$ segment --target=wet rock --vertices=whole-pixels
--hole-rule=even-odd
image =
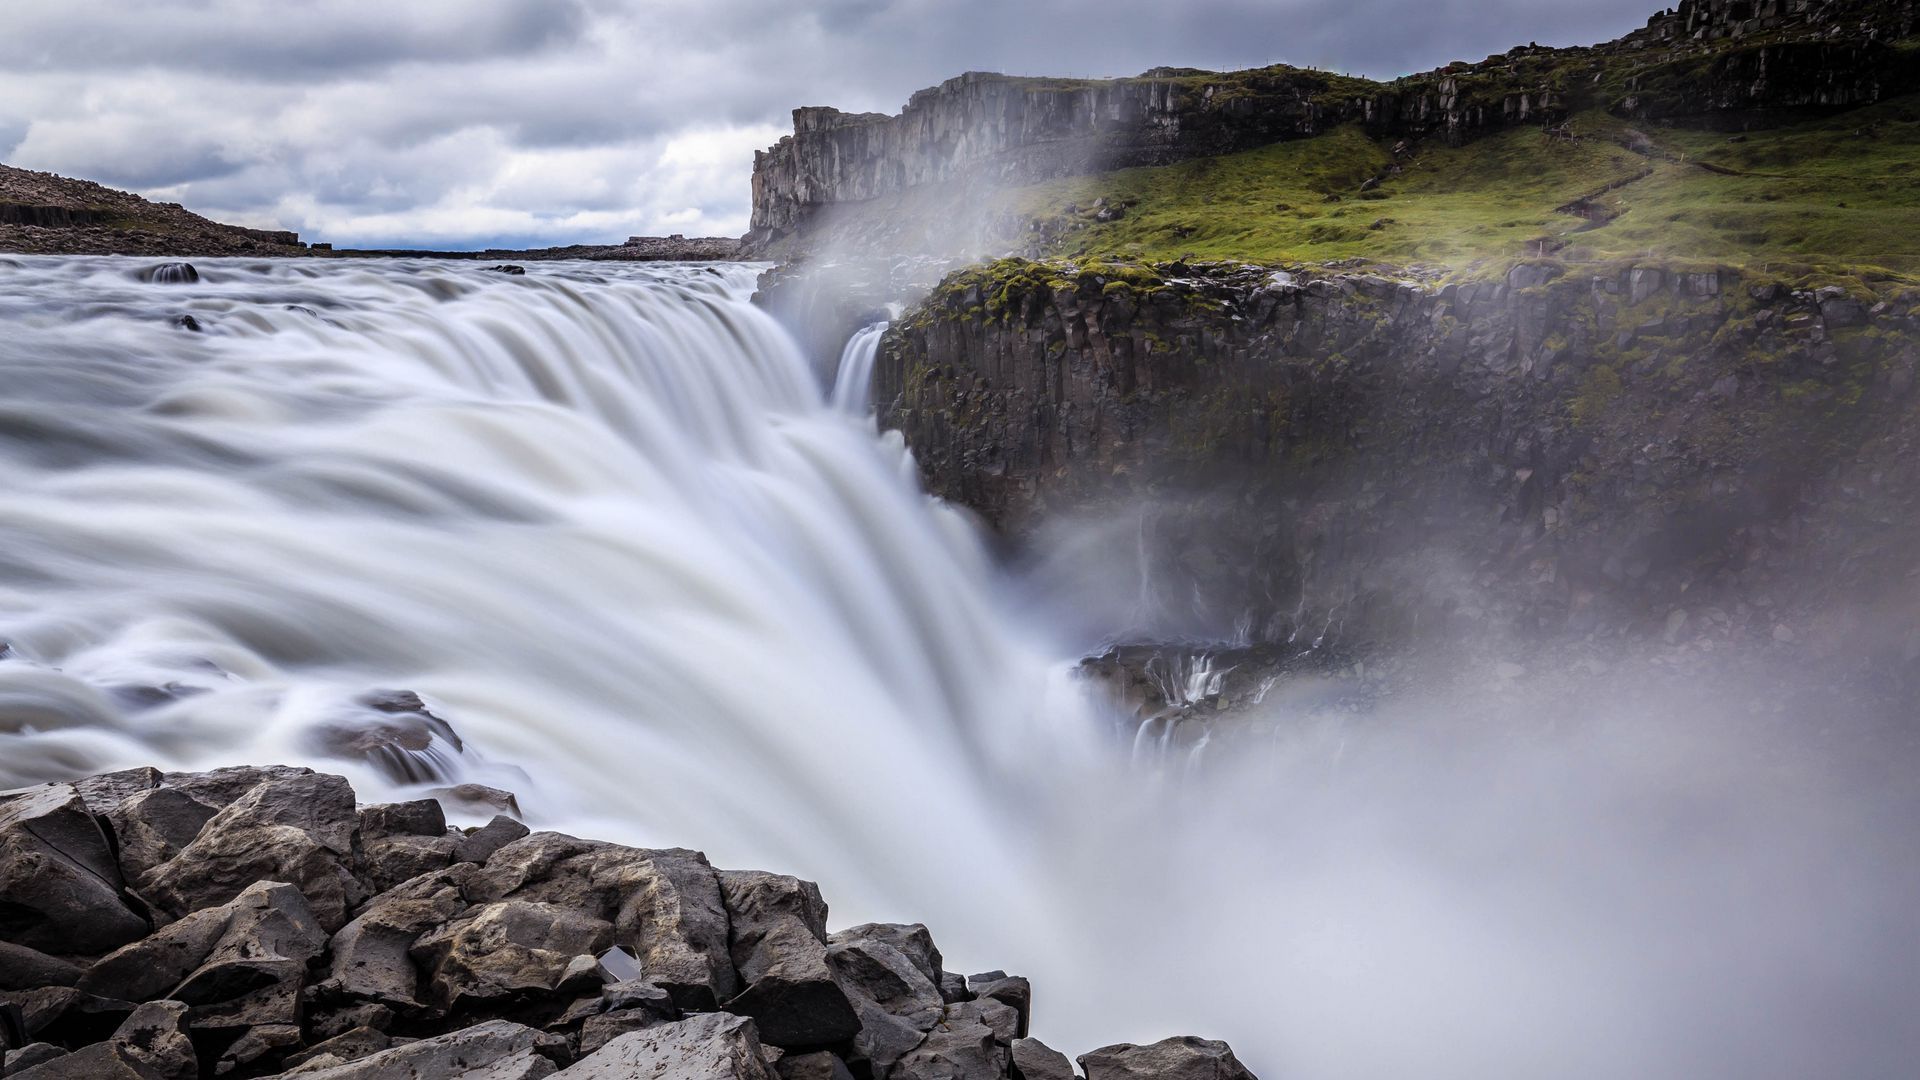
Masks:
[[[303,1069],[296,1074],[310,1080],[527,1080],[537,1080],[555,1073],[555,1058],[564,1054],[563,1042],[526,1026],[496,1019],[441,1036],[400,1045],[352,1061],[318,1069]]]
[[[464,893],[478,868],[463,863],[403,884],[371,900],[357,917],[332,938],[330,976],[322,987],[327,994],[405,1009],[420,1008],[419,970],[412,959],[412,948],[422,936],[449,923],[469,909]]]
[[[631,1080],[636,1077],[670,1077],[674,1080],[778,1080],[763,1048],[751,1018],[711,1013],[623,1035],[555,1076],[569,1080]]]
[[[575,958],[608,948],[614,927],[607,921],[564,905],[513,899],[474,907],[452,922],[421,937],[411,949],[414,960],[429,972],[430,998],[436,1007],[449,1008],[466,999],[492,1000],[530,993],[555,993]]]
[[[0,940],[45,952],[70,954],[104,952],[144,934],[149,926],[123,899],[123,881],[108,840],[73,785],[57,784],[31,789],[0,802]]]
[[[511,264],[501,264],[484,268],[487,272],[498,273],[513,276],[523,276],[527,272],[523,266]]]
[[[506,815],[496,815],[489,823],[461,839],[456,846],[454,856],[457,861],[464,862],[485,863],[493,853],[506,845],[529,835],[530,831],[524,824]]]
[[[187,284],[196,283],[201,279],[196,269],[191,263],[181,262],[171,262],[160,264],[143,269],[140,273],[141,280],[149,283],[162,284]]]
[[[431,789],[428,793],[451,809],[459,812],[475,814],[505,814],[516,819],[522,819],[523,815],[516,795],[511,792],[481,784],[462,784],[453,786]]]
[[[353,874],[358,822],[352,790],[341,776],[310,774],[265,780],[216,815],[177,857],[140,878],[139,891],[159,910],[174,918],[227,902],[257,881],[291,882],[304,893],[321,925],[329,931],[338,930],[367,892]]]
[[[1077,1060],[1087,1080],[1255,1080],[1254,1075],[1240,1063],[1226,1043],[1187,1036],[1171,1038],[1149,1045],[1117,1044],[1082,1055]]]
[[[814,883],[772,873],[727,871],[718,875],[731,927],[730,957],[746,987],[726,1004],[727,1010],[754,1018],[763,1042],[786,1049],[824,1048],[844,1043],[860,1029],[859,1019],[827,963],[826,904]]]
[[[176,788],[167,787],[143,792],[127,798],[104,815],[117,843],[121,870],[127,880],[135,881],[177,856],[216,814],[215,808]]]
[[[31,990],[46,987],[71,987],[77,983],[83,970],[74,964],[27,947],[0,942],[0,991]]]
[[[1034,1038],[1020,1038],[1013,1042],[1010,1049],[1012,1080],[1076,1080],[1074,1069],[1066,1056]]]
[[[739,984],[729,953],[729,922],[716,875],[702,854],[681,849],[644,850],[582,840],[551,833],[536,833],[495,851],[475,880],[469,896],[479,903],[511,899],[553,904],[609,922],[614,928],[613,942],[636,954],[646,978],[668,990],[683,1010],[711,1009],[738,992]]]
[[[364,841],[398,836],[419,837],[439,837],[447,834],[448,828],[444,810],[436,799],[422,799],[401,803],[373,805],[360,810],[358,816]]]
[[[263,882],[251,886],[229,903],[193,913],[99,960],[80,980],[81,991],[136,1001],[168,999],[191,1006],[195,1030],[243,1029],[261,1025],[297,1025],[300,1018],[300,997],[309,964],[320,956],[327,940],[303,893],[288,884]]]
[[[162,776],[163,783],[219,810],[225,809],[265,781],[313,776],[314,770],[303,767],[281,766],[230,766],[199,773],[169,773]]]

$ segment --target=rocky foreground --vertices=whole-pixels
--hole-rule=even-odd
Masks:
[[[1027,1035],[1031,998],[1027,980],[995,971],[966,977],[947,971],[925,926],[868,924],[827,933],[828,908],[814,883],[772,873],[715,870],[698,851],[637,849],[530,830],[506,814],[475,830],[450,829],[436,800],[359,807],[346,779],[293,767],[238,767],[191,775],[142,768],[0,795],[0,1074],[11,1080],[146,1080],[293,1075],[321,1080],[529,1080],[534,1077],[842,1080],[1069,1080],[1076,1074],[1064,1056]],[[1225,1043],[1182,1037],[1147,1046],[1111,1045],[1078,1058],[1087,1080],[1252,1080]]]

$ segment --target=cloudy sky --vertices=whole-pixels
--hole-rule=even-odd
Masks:
[[[236,223],[287,228],[344,246],[505,246],[616,241],[633,233],[739,234],[746,226],[751,153],[781,136],[794,105],[828,104],[854,111],[897,111],[912,91],[968,69],[1059,75],[1124,75],[1162,64],[1225,68],[1288,62],[1387,78],[1525,44],[1591,44],[1641,25],[1657,4],[1644,0],[893,0],[6,0],[0,47],[0,161],[124,187]]]

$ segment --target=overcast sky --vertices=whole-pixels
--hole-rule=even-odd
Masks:
[[[785,134],[797,104],[896,112],[912,91],[966,70],[1065,75],[1130,75],[1160,64],[1228,68],[1287,62],[1385,78],[1503,51],[1517,43],[1588,44],[1640,26],[1657,4],[1645,0],[797,0],[6,0],[0,44],[0,162],[98,180],[240,224],[284,227],[344,246],[503,246],[616,241],[634,233],[739,234],[746,226],[752,152]]]

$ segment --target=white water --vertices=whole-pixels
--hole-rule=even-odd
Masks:
[[[1813,785],[1786,810],[1757,805],[1715,741],[1607,735],[1489,750],[1477,731],[1406,736],[1407,715],[1363,733],[1342,717],[1288,716],[1268,755],[1140,761],[1062,674],[1070,649],[1043,636],[961,517],[924,497],[897,437],[875,435],[864,398],[878,333],[850,342],[839,387],[824,392],[781,330],[745,303],[751,268],[543,266],[518,279],[459,264],[201,261],[198,284],[146,284],[125,259],[0,260],[0,631],[0,787],[120,766],[299,761],[349,773],[368,799],[394,790],[375,768],[323,755],[313,733],[376,719],[353,699],[377,687],[418,690],[467,741],[430,754],[462,778],[515,787],[537,823],[630,842],[701,847],[720,865],[784,870],[819,879],[841,925],[869,917],[928,922],[956,969],[1016,969],[1036,979],[1038,1032],[1068,1051],[1186,1031],[1229,1039],[1265,1077],[1868,1075],[1822,1065],[1895,1061],[1912,1043],[1886,1035],[1911,987],[1887,977],[1882,884],[1823,844],[1860,833],[1862,810]],[[1681,850],[1646,841],[1648,801],[1703,802],[1706,842]],[[161,704],[121,687],[174,687]],[[1724,782],[1695,793],[1695,765]],[[190,312],[205,334],[172,325]]]

